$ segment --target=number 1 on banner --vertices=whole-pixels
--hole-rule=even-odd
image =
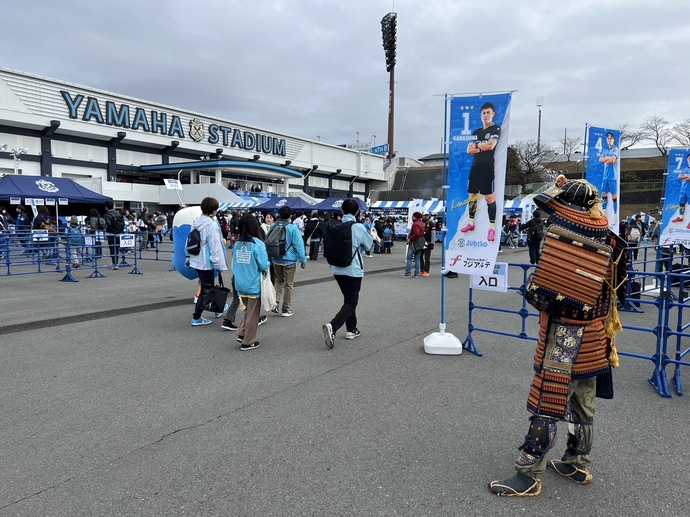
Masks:
[[[464,124],[464,126],[461,132],[461,135],[466,135],[471,134],[471,132],[469,128],[470,120],[470,113],[468,112],[464,112],[462,113]]]

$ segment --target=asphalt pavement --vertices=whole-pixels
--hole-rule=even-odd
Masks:
[[[73,272],[76,282],[60,282],[61,272],[0,277],[0,398],[2,406],[0,453],[0,516],[321,515],[413,515],[511,516],[518,515],[688,515],[685,492],[689,459],[686,436],[690,421],[687,397],[661,398],[648,382],[653,363],[626,356],[614,374],[615,399],[599,401],[592,458],[593,484],[584,487],[546,472],[541,496],[532,499],[500,498],[488,493],[487,482],[510,475],[529,421],[525,406],[530,381],[534,341],[474,330],[473,337],[483,355],[435,356],[423,352],[423,338],[439,329],[441,296],[440,250],[435,250],[430,278],[402,279],[404,248],[399,242],[390,254],[368,259],[358,310],[360,337],[347,342],[340,334],[332,351],[324,345],[321,325],[335,314],[343,300],[323,258],[297,271],[292,318],[271,314],[259,331],[260,349],[241,353],[233,332],[222,331],[219,320],[205,327],[190,327],[195,283],[170,270],[170,261],[139,261],[140,276],[129,274],[129,269],[103,270],[104,278],[86,278],[91,271],[81,268]],[[462,340],[468,336],[468,278],[446,279],[446,329]],[[475,327],[519,334],[522,321],[517,315],[480,309],[473,312]],[[521,300],[517,292],[474,291],[476,303],[494,308],[519,309]],[[643,355],[654,352],[653,334],[626,330],[619,337],[619,349]],[[622,313],[623,324],[651,328],[656,325],[656,312],[647,306],[644,313]],[[499,259],[519,264],[527,259],[526,249],[499,254]],[[565,446],[566,427],[559,426],[559,440],[552,454],[560,455]],[[526,332],[536,335],[535,317],[526,322]],[[510,282],[519,282],[519,271],[513,271]]]

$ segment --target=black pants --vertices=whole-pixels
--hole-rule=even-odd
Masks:
[[[196,269],[200,282],[201,280],[202,288],[201,293],[197,300],[194,311],[193,315],[193,319],[198,319],[201,317],[203,310],[203,295],[207,288],[214,286],[214,270],[202,270]]]
[[[316,261],[318,258],[319,251],[320,245],[320,241],[316,241],[312,240],[311,241],[309,245],[309,260],[312,261]]]
[[[528,251],[529,249],[530,264],[535,264],[538,262],[540,253],[540,242],[538,241],[534,242],[529,240],[527,241]]]
[[[118,265],[118,258],[120,253],[119,246],[118,235],[108,235],[107,237],[109,249],[110,251],[111,261],[113,265]]]
[[[427,246],[422,252],[422,256],[421,271],[428,273],[430,272],[430,258],[432,249],[428,247],[428,244]]]
[[[333,275],[338,284],[343,295],[343,305],[331,322],[334,333],[345,324],[347,331],[354,331],[357,327],[356,307],[357,307],[362,280],[362,277],[354,277],[343,275]]]

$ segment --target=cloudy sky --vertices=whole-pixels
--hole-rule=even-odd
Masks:
[[[442,150],[444,93],[515,90],[510,129],[510,141],[536,139],[538,122],[537,98],[542,98],[542,141],[556,147],[567,126],[568,134],[583,134],[585,122],[614,128],[626,122],[634,128],[651,115],[663,115],[672,125],[690,117],[690,68],[687,55],[690,44],[690,6],[686,0],[494,0],[490,2],[455,0],[206,0],[35,0],[28,2],[2,2],[1,66],[174,106],[273,131],[337,144],[372,141],[379,145],[387,141],[388,82],[379,20],[390,10],[398,13],[396,84],[396,149],[400,155],[417,158]]]

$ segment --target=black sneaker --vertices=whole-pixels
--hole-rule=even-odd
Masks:
[[[221,328],[225,330],[232,331],[236,331],[238,327],[235,323],[228,319],[224,319]]]
[[[243,351],[247,350],[251,350],[255,349],[259,347],[260,343],[258,341],[252,344],[246,344],[248,345],[243,344],[241,345],[240,350]]]
[[[258,325],[260,325],[264,324],[267,320],[267,315],[261,315],[258,322]]]
[[[242,343],[242,342],[244,338],[244,336],[237,336],[236,339],[238,342]]]

